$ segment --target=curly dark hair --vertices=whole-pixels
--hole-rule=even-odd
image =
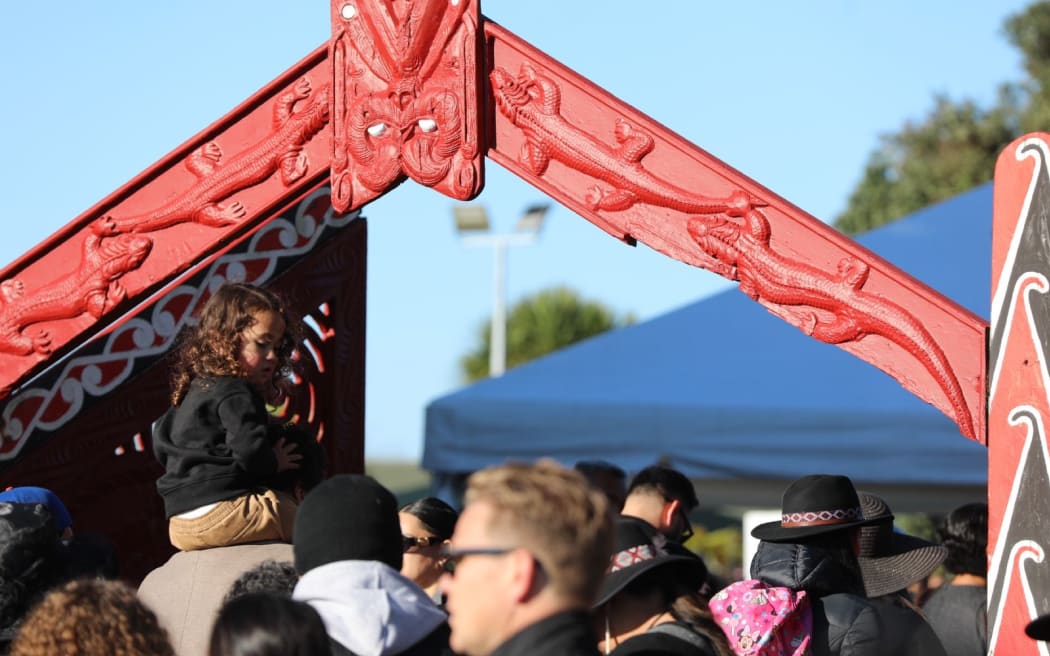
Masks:
[[[285,303],[275,294],[267,289],[244,283],[226,283],[211,296],[201,309],[197,326],[189,329],[183,334],[176,349],[172,366],[172,405],[178,405],[185,396],[194,378],[244,375],[239,359],[243,346],[241,338],[243,331],[255,323],[254,315],[265,310],[280,314],[285,324],[285,335],[276,352],[278,361],[273,376],[275,391],[287,391],[293,368],[293,353],[301,342],[302,328],[298,317],[293,315]]]
[[[945,518],[938,530],[942,543],[948,550],[948,556],[944,563],[945,569],[954,574],[971,574],[979,576],[987,576],[987,539],[988,507],[986,503],[970,503],[954,509]]]
[[[233,583],[224,597],[224,603],[228,603],[235,599],[247,594],[260,593],[267,593],[290,598],[295,586],[299,579],[299,575],[292,562],[269,559],[263,561],[241,574]]]
[[[29,612],[8,654],[13,656],[175,656],[166,632],[160,626],[154,613],[139,601],[134,590],[124,583],[117,581],[82,579],[67,584],[47,594],[39,604]]]

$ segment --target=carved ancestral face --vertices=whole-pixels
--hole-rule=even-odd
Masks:
[[[241,334],[240,363],[247,379],[261,390],[267,390],[271,385],[278,360],[277,349],[283,340],[286,327],[283,319],[279,313],[269,310],[262,310],[253,314],[254,323],[246,328]]]

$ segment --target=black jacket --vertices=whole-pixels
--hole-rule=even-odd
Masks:
[[[718,656],[718,652],[707,637],[700,635],[681,622],[669,622],[654,627],[646,632],[627,639],[613,650],[609,656]]]
[[[885,596],[872,599],[879,613],[883,627],[893,627],[884,638],[889,640],[891,653],[903,656],[948,656],[940,639],[932,627],[920,613],[892,595]]]
[[[898,653],[891,650],[888,636],[884,638],[884,632],[898,630],[897,626],[884,626],[877,606],[864,596],[864,586],[858,569],[852,569],[838,562],[821,549],[812,546],[766,542],[762,541],[751,565],[752,576],[772,586],[781,586],[806,591],[810,598],[813,618],[812,652],[814,656],[887,656]]]
[[[590,616],[583,612],[563,612],[544,619],[522,630],[507,640],[494,651],[490,656],[598,656],[597,643],[591,627]]]
[[[270,425],[264,401],[257,391],[243,378],[220,377],[194,380],[181,404],[168,410],[155,425],[153,433],[153,452],[166,471],[157,482],[157,488],[164,501],[166,515],[170,517],[212,503],[241,496],[255,489],[269,487],[277,471],[277,462],[273,450],[278,427]]]
[[[456,656],[449,647],[450,630],[447,622],[440,625],[424,638],[406,650],[398,654],[398,656]],[[329,639],[332,656],[354,656],[356,655],[335,639]]]

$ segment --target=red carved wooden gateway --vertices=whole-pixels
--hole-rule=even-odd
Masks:
[[[468,200],[482,191],[487,156],[618,239],[649,246],[671,257],[739,282],[740,291],[813,338],[838,346],[894,376],[902,385],[952,418],[963,436],[989,445],[992,522],[989,614],[993,651],[1006,654],[1038,653],[1020,629],[1033,616],[1050,611],[1050,572],[1045,563],[1050,465],[1043,419],[1050,410],[1046,355],[1048,256],[1040,236],[1047,219],[1046,138],[1037,134],[1006,149],[997,170],[993,318],[989,324],[588,81],[481,15],[477,0],[331,0],[331,39],[203,132],[123,186],[0,272],[0,391],[5,425],[0,450],[4,484],[46,484],[70,502],[75,512],[112,536],[135,577],[166,556],[163,516],[152,486],[158,472],[148,451],[149,424],[166,408],[165,351],[217,284],[231,278],[280,288],[309,320],[310,332],[303,358],[303,395],[285,411],[312,425],[328,450],[333,472],[362,469],[365,222],[357,210],[409,178],[455,199]],[[116,497],[136,502],[118,517],[107,511]]]

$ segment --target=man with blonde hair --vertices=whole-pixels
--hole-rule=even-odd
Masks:
[[[447,552],[446,573],[439,584],[447,597],[452,650],[466,656],[506,656],[534,653],[594,656],[597,652],[588,613],[600,586],[611,550],[612,526],[609,505],[604,495],[592,488],[580,474],[546,459],[534,464],[510,464],[476,472],[468,481],[465,503]]]

